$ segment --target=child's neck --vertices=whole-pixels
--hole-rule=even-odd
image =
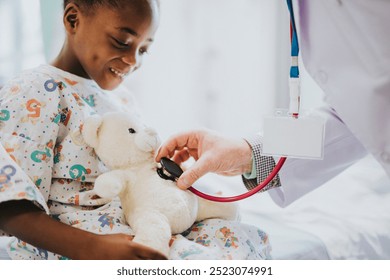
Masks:
[[[50,63],[53,66],[70,73],[84,78],[90,79],[90,78],[84,70],[79,61],[71,49],[69,48],[67,43],[65,41],[65,43],[57,57]]]

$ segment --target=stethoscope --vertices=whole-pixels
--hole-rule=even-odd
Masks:
[[[257,193],[267,186],[276,176],[286,161],[286,157],[281,157],[273,170],[264,181],[254,188],[242,194],[234,196],[225,197],[213,196],[200,191],[191,186],[188,190],[200,197],[209,200],[219,202],[233,202],[245,199]],[[299,48],[292,2],[292,0],[286,0],[290,15],[291,52],[291,56],[290,79],[299,79],[299,73],[298,60]],[[180,166],[173,161],[167,158],[162,158],[160,161],[160,166],[157,170],[158,175],[162,178],[168,180],[175,181],[180,177],[183,172]],[[298,118],[299,112],[299,90],[292,90],[290,86],[290,113],[294,118]]]
[[[209,200],[219,202],[232,202],[241,200],[249,197],[258,192],[268,185],[278,173],[287,158],[283,157],[278,162],[273,170],[264,181],[254,188],[249,191],[239,195],[226,197],[213,196],[202,192],[198,190],[191,186],[188,190],[200,197]],[[160,166],[157,170],[158,175],[162,178],[167,180],[176,181],[180,177],[183,172],[180,166],[173,161],[167,158],[162,158],[160,161]]]

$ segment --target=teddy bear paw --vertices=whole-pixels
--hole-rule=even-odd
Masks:
[[[107,176],[100,176],[96,179],[94,189],[97,195],[98,195],[103,198],[113,198],[118,195],[121,191],[122,189],[122,185],[119,181],[115,180],[113,180]]]

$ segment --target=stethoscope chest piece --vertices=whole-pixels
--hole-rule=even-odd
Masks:
[[[178,164],[177,164],[173,161],[167,158],[161,158],[160,163],[161,167],[157,168],[157,174],[162,178],[166,180],[176,181],[181,175],[183,171]]]

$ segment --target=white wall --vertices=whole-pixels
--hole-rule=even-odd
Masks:
[[[163,138],[178,131],[202,126],[214,129],[231,136],[243,136],[257,132],[261,127],[262,116],[271,112],[276,105],[286,105],[289,55],[289,18],[284,1],[265,0],[161,0],[161,26],[157,33],[155,42],[140,71],[129,78],[126,84],[136,95],[148,123],[158,129]]]
[[[284,0],[161,0],[161,25],[156,35],[155,41],[141,69],[128,79],[125,83],[135,94],[146,122],[158,130],[163,139],[178,131],[200,127],[206,127],[217,130],[227,135],[239,137],[255,133],[261,129],[263,116],[272,113],[275,107],[288,107],[288,94],[289,52],[289,14]],[[62,24],[62,0],[0,0],[0,15],[5,26],[0,34],[0,76],[9,77],[22,69],[32,67],[53,59],[61,48],[64,38],[64,32]],[[301,64],[302,82],[302,106],[307,108],[320,103],[320,90],[306,73]]]
[[[1,21],[0,44],[0,84],[23,69],[29,68],[45,62],[43,51],[44,46],[42,39],[40,12],[40,5],[39,0],[0,0],[0,17]]]

